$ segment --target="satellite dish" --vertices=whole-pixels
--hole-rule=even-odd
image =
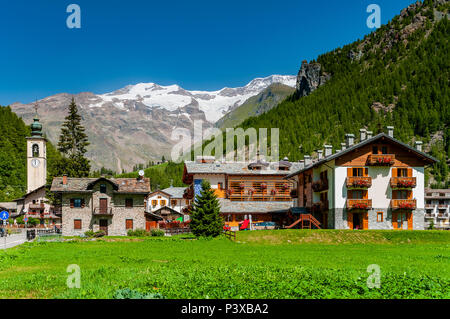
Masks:
[[[143,177],[145,173],[144,170],[139,170],[139,171],[138,173],[140,177]]]

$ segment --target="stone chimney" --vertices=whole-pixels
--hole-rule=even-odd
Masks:
[[[347,148],[351,147],[354,143],[354,134],[346,134],[345,137],[346,142],[346,146]]]
[[[65,173],[63,176],[62,183],[63,185],[67,185],[67,176]]]
[[[394,136],[394,126],[387,126],[387,130],[388,136],[393,138]]]
[[[300,169],[303,169],[305,166],[305,161],[303,160],[301,160],[299,161],[300,165]]]
[[[367,130],[365,129],[361,129],[359,130],[360,134],[360,141],[362,141],[366,140]]]
[[[341,143],[341,149],[342,151],[346,149],[346,143]]]
[[[325,152],[324,156],[325,154],[325,157],[331,156],[332,154],[332,146],[330,145],[324,145]]]
[[[312,164],[311,157],[310,155],[304,155],[304,158],[305,166],[310,166],[308,165]]]
[[[367,133],[366,139],[369,139],[373,137],[373,133],[374,132],[370,131],[365,132]]]
[[[422,152],[422,146],[423,142],[421,141],[416,141],[415,143],[415,147],[418,151]]]
[[[318,156],[318,160],[324,159],[323,158],[323,150],[317,150]]]

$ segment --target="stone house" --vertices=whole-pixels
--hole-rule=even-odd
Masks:
[[[128,230],[133,229],[145,229],[145,200],[150,191],[150,180],[146,178],[69,178],[64,176],[62,177],[55,177],[52,182],[51,191],[59,195],[61,201],[62,219],[62,231],[63,235],[68,236],[80,235],[89,230],[97,231],[101,230],[105,231],[107,235],[114,236],[126,235]]]

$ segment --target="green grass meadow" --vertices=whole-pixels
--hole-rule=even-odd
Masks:
[[[127,288],[145,294],[158,294],[166,298],[290,298],[294,299],[313,298],[450,298],[450,231],[349,231],[327,230],[277,230],[268,231],[238,232],[236,243],[224,238],[208,240],[183,236],[168,238],[153,238],[109,237],[96,240],[76,239],[64,242],[33,242],[0,252],[0,298],[112,298],[117,290]],[[81,268],[81,288],[67,288],[67,266],[75,263]],[[367,288],[367,267],[372,264],[379,264],[381,271],[380,288]]]

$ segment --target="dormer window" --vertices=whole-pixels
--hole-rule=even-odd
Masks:
[[[372,149],[372,154],[378,154],[378,146],[373,146]]]
[[[102,193],[106,193],[107,190],[106,185],[107,184],[101,184],[100,187],[100,192]]]

